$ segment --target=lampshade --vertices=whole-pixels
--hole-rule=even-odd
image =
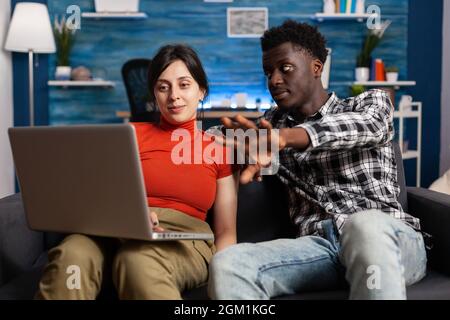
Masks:
[[[11,21],[5,45],[5,49],[9,51],[20,52],[27,52],[31,50],[35,53],[52,53],[56,51],[52,27],[50,21],[48,10],[46,5],[38,3],[21,2],[16,4],[14,12]]]

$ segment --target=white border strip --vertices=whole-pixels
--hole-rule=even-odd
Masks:
[[[14,168],[9,140],[8,137],[8,128],[13,126],[13,86],[12,63],[12,57],[11,53],[4,50],[0,50],[0,69],[2,72],[0,79],[1,94],[0,95],[0,198],[10,195],[15,193],[14,182]],[[10,8],[10,0],[0,0],[0,43],[3,47],[9,25],[11,8]]]
[[[450,95],[450,19],[450,1],[443,1],[442,45],[442,70],[441,93],[441,128],[440,175],[444,174],[448,170],[450,169]]]

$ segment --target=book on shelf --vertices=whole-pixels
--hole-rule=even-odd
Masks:
[[[346,9],[345,13],[349,14],[351,13],[352,1],[353,0],[346,0]]]
[[[347,0],[340,0],[340,10],[337,12],[341,13],[345,13],[346,11]]]
[[[383,60],[379,58],[373,58],[371,61],[370,71],[370,75],[369,80],[372,81],[386,81],[385,68]]]
[[[356,13],[356,1],[358,0],[351,0],[351,13]]]
[[[384,63],[382,59],[375,59],[375,81],[386,81]]]
[[[336,12],[339,13],[349,14],[352,13],[356,13],[356,1],[358,0],[335,0],[336,8]]]
[[[369,79],[370,81],[374,81],[375,79],[375,60],[373,57],[371,60],[370,70],[370,74]]]

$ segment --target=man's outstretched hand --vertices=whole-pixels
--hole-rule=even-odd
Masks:
[[[269,121],[262,119],[259,127],[252,121],[239,114],[231,119],[227,117],[220,118],[225,128],[235,130],[241,129],[244,133],[248,130],[254,130],[256,134],[247,139],[234,139],[231,143],[237,152],[245,152],[246,165],[245,169],[241,172],[240,181],[242,184],[246,184],[254,180],[261,181],[261,169],[269,167],[272,162],[274,154],[278,152],[284,148],[286,144],[284,139],[279,135],[278,130],[273,130],[273,128]],[[261,152],[261,146],[265,146],[264,152]],[[244,145],[242,145],[242,141],[244,141]]]

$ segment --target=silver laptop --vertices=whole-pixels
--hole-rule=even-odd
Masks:
[[[40,127],[16,127],[8,130],[23,201],[28,223],[31,229],[37,230],[84,234],[129,239],[149,240],[214,239],[213,233],[188,233],[165,230],[161,232],[153,231],[149,220],[146,194],[134,128],[126,124],[107,125],[56,126]]]

